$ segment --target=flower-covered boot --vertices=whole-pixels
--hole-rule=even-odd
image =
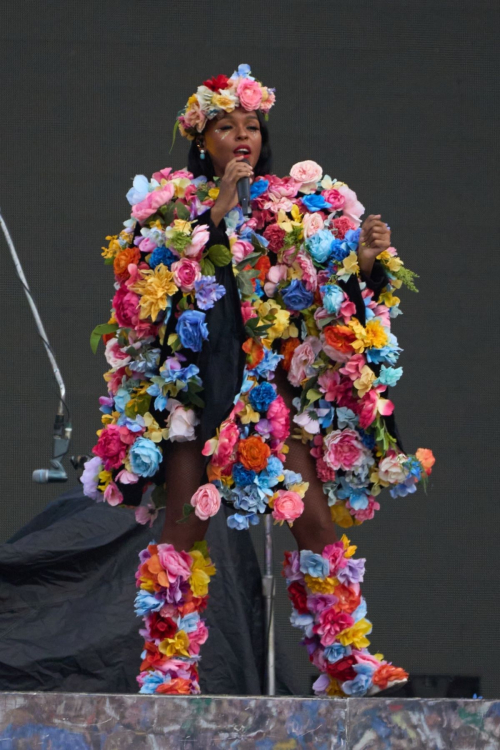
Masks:
[[[146,639],[138,680],[141,694],[196,694],[200,692],[198,672],[201,645],[207,640],[208,630],[200,614],[207,606],[209,578],[215,574],[215,568],[210,560],[206,542],[195,543],[190,552],[177,552],[171,544],[151,544],[139,554],[140,563],[136,576],[139,591],[136,598],[135,607],[136,614],[144,618],[144,628],[139,632]]]
[[[372,631],[372,625],[366,618],[366,603],[360,592],[360,583],[364,580],[365,558],[353,559],[355,549],[344,534],[341,541],[326,546],[321,554],[306,550],[285,553],[283,573],[287,580],[288,594],[293,606],[291,624],[300,628],[306,633],[302,644],[306,646],[310,660],[322,673],[312,686],[316,695],[360,697],[366,695],[372,695],[407,681],[408,673],[384,660],[381,654],[371,655],[368,649],[370,643],[366,636]]]

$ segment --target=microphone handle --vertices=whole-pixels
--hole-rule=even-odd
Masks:
[[[239,202],[242,209],[243,215],[247,217],[251,215],[250,198],[250,181],[248,177],[243,177],[238,180],[237,185],[237,189]],[[248,163],[248,159],[244,159],[241,161]]]

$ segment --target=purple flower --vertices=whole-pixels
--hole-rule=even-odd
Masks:
[[[215,276],[205,276],[194,283],[196,300],[198,307],[202,310],[207,310],[213,307],[216,301],[217,301],[225,295],[226,291],[225,287],[217,283]]]
[[[103,468],[101,459],[98,457],[93,457],[84,464],[84,469],[80,480],[83,486],[83,491],[86,496],[94,500],[98,500],[102,499],[102,493],[98,491],[97,487],[98,485],[98,474]]]
[[[338,580],[343,584],[347,585],[360,583],[363,581],[365,569],[365,564],[366,560],[362,558],[356,560],[351,558],[347,560],[347,565],[337,573]]]
[[[137,523],[144,525],[149,523],[150,528],[152,526],[158,515],[158,510],[153,503],[149,503],[146,505],[142,505],[136,508],[135,512],[135,516]]]

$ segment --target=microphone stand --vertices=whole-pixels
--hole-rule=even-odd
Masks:
[[[266,644],[266,694],[272,696],[276,695],[275,678],[275,649],[274,626],[274,599],[275,591],[273,569],[273,541],[272,534],[273,524],[271,514],[266,514],[264,518],[265,548],[265,573],[262,579],[263,593],[265,604]]]
[[[52,470],[43,469],[34,470],[32,480],[40,483],[50,482],[65,482],[68,478],[61,461],[68,451],[72,432],[72,428],[69,418],[69,412],[65,403],[66,389],[62,376],[35,303],[30,290],[8,229],[0,209],[0,223],[16,268],[16,272],[20,279],[33,314],[38,331],[46,350],[59,390],[60,398],[57,412],[54,423],[53,440],[53,457],[50,463]],[[65,416],[65,410],[68,410],[68,420]]]

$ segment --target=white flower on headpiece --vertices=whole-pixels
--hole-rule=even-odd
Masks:
[[[205,112],[209,110],[211,106],[211,102],[214,92],[210,89],[204,85],[200,85],[197,90],[196,95],[201,109],[205,111]]]
[[[249,78],[251,81],[256,79],[250,75],[251,69],[248,64],[240,64],[237,71],[234,71],[231,77],[232,79],[240,77]]]

